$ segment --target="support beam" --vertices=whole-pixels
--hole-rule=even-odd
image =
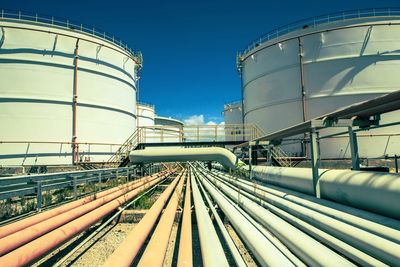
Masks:
[[[351,150],[352,166],[352,170],[360,170],[360,160],[358,151],[357,136],[355,132],[353,131],[352,127],[348,127],[349,137],[350,146]]]
[[[310,133],[311,157],[312,176],[313,178],[313,183],[314,195],[318,198],[320,198],[320,191],[319,180],[319,172],[320,158],[319,147],[319,143],[318,139],[319,135],[318,131],[314,128],[313,127]]]
[[[72,150],[73,148],[72,164],[75,164],[79,162],[79,153],[77,141],[77,109],[78,87],[78,64],[79,56],[78,47],[79,39],[77,39],[74,54],[74,74],[73,87],[72,118]]]
[[[248,178],[252,179],[252,144],[251,146],[250,144],[248,153],[249,155],[249,160],[248,165],[249,163],[248,167],[249,165],[249,175],[250,177]]]

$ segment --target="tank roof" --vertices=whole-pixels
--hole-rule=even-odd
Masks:
[[[341,22],[348,21],[356,19],[369,18],[394,18],[392,17],[400,18],[400,8],[394,7],[396,8],[377,8],[361,9],[346,11],[339,12],[312,17],[296,21],[274,29],[266,33],[259,38],[253,41],[243,50],[238,53],[238,69],[239,67],[239,61],[252,50],[269,41],[292,32],[303,30],[308,29],[306,30],[312,29],[324,24],[328,24],[336,22]]]
[[[181,121],[170,117],[156,116],[155,119],[155,121],[159,120],[164,121],[166,121],[174,123],[181,125],[183,125],[185,124]]]
[[[140,51],[135,51],[131,48],[119,38],[112,34],[111,34],[93,26],[84,24],[71,20],[54,16],[45,15],[31,12],[17,10],[5,9],[0,9],[0,21],[18,21],[16,22],[35,24],[49,26],[53,27],[62,28],[66,30],[71,30],[75,32],[82,33],[92,36],[111,43],[117,46],[133,57],[138,64],[142,66],[142,55]]]

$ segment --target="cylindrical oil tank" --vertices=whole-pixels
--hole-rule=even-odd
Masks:
[[[155,135],[154,133],[155,139],[154,137],[155,142],[164,143],[171,142],[175,143],[176,142],[182,142],[184,138],[184,134],[183,129],[184,124],[182,121],[169,117],[156,116],[155,119]]]
[[[154,143],[157,138],[154,138],[155,132],[154,128],[155,122],[154,123],[155,117],[155,106],[150,104],[142,103],[137,102],[137,125],[140,129],[141,133],[140,135],[142,140],[140,141],[148,143]]]
[[[150,126],[154,126],[155,122],[154,123],[155,117],[155,109],[154,105],[143,103],[139,103],[138,101],[137,106],[137,126],[139,127]]]
[[[243,85],[245,122],[258,124],[266,133],[271,133],[319,116],[345,106],[395,91],[400,89],[400,10],[386,9],[371,9],[346,12],[309,19],[285,26],[271,32],[250,45],[238,58],[238,65],[242,78]],[[366,132],[359,132],[358,137],[360,157],[380,157],[400,153],[400,126],[394,126]],[[321,140],[321,158],[350,158],[349,136]],[[382,114],[380,124],[386,124],[400,119],[400,111]],[[285,151],[298,155],[303,153],[301,144],[297,143],[284,146]],[[321,135],[347,129],[322,129]]]
[[[136,127],[136,73],[141,65],[141,53],[134,53],[124,44],[111,35],[101,32],[95,28],[50,17],[43,17],[5,10],[1,10],[0,23],[0,165],[36,165],[69,164],[83,161],[98,162],[106,161],[134,131]]]
[[[223,114],[224,114],[225,132],[225,140],[228,141],[234,141],[238,140],[242,138],[243,126],[243,118],[242,105],[242,101],[238,101],[230,103],[224,105],[224,109]]]

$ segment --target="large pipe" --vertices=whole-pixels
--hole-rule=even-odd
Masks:
[[[310,209],[355,226],[359,228],[393,241],[400,244],[400,222],[396,220],[371,213],[361,210],[335,203],[331,201],[318,198],[301,193],[267,184],[259,184],[254,181],[246,180],[228,175],[224,173],[214,171],[219,177],[229,179],[227,180],[236,185],[241,184],[248,185],[246,186],[248,193],[251,187],[252,192],[257,190],[261,190]]]
[[[131,163],[136,164],[142,163],[163,162],[176,162],[199,161],[216,161],[220,163],[225,167],[229,169],[236,169],[236,167],[244,165],[233,153],[226,149],[217,147],[212,147],[208,148],[156,148],[140,150],[135,150],[130,153],[129,158]]]
[[[319,169],[319,182],[321,198],[332,200],[339,203],[366,210],[394,218],[400,219],[400,205],[393,205],[393,203],[398,203],[400,196],[400,178],[398,174],[390,174],[374,172],[343,170],[337,170]],[[215,148],[164,148],[132,151],[129,157],[132,163],[142,163],[162,161],[166,162],[181,161],[215,161],[219,162],[227,168],[234,169],[238,167],[246,169],[246,167],[235,155],[226,149],[214,147]],[[312,169],[308,168],[296,168],[253,166],[252,173],[256,179],[275,185],[313,195],[314,191],[312,175]]]
[[[82,216],[26,244],[16,249],[1,257],[0,258],[0,266],[22,266],[27,265],[36,259],[42,256],[77,234],[83,231],[102,218],[107,215],[120,206],[148,188],[154,185],[166,177],[160,177],[131,191],[128,193]]]
[[[400,178],[398,174],[381,173],[360,171],[319,169],[319,182],[321,198],[332,200],[347,205],[363,209],[394,218],[400,219],[400,206],[393,203],[399,203],[400,195]],[[313,187],[312,170],[308,168],[267,167],[263,166],[254,166],[252,170],[254,177],[259,180],[267,183],[313,195]]]
[[[181,196],[184,182],[186,177],[186,173],[183,179],[181,179],[176,188],[170,199],[150,240],[138,264],[139,267],[145,267],[149,266],[156,267],[162,267],[163,265],[168,246],[168,242],[170,237],[176,213]]]
[[[229,266],[227,259],[216,231],[207,210],[201,195],[194,176],[193,174],[191,178],[192,180],[193,200],[194,202],[196,219],[199,235],[201,252],[202,256],[202,260],[205,267],[220,266]]]
[[[190,178],[191,174],[189,172],[189,177],[187,180],[185,194],[185,198],[182,219],[181,234],[180,238],[179,247],[178,259],[177,266],[189,266],[187,267],[193,266],[192,239],[192,233],[191,210],[191,193]]]
[[[171,183],[159,197],[146,214],[128,235],[124,240],[119,246],[107,260],[104,265],[106,267],[120,266],[121,267],[129,267],[132,263],[137,255],[154,226],[170,196],[174,190],[177,184],[183,176],[182,172],[178,177],[174,179]]]
[[[236,209],[253,225],[277,248],[296,266],[307,266],[295,255],[276,237],[269,232],[266,228],[256,221],[247,213],[241,208],[237,206],[236,207]],[[227,198],[226,198],[232,205],[237,205],[231,199]],[[226,183],[232,187],[233,187],[233,183]],[[211,175],[215,175],[215,173],[210,173]],[[203,174],[205,174],[204,171]]]
[[[204,187],[215,201],[227,217],[239,235],[252,252],[255,257],[262,266],[294,266],[266,237],[260,233],[258,229],[251,224],[243,216],[234,206],[230,204],[221,192],[215,188],[216,187],[201,175],[197,176]]]
[[[105,204],[125,194],[131,190],[138,188],[143,185],[156,179],[159,179],[156,177],[147,177],[140,179],[140,181],[129,186],[121,189],[115,192],[81,206],[77,207],[66,212],[53,217],[36,224],[7,236],[0,239],[0,256],[5,254],[14,249],[21,246],[38,237],[49,232],[54,229],[71,221]]]
[[[233,184],[246,192],[240,192],[247,197],[256,201],[279,216],[290,222],[306,232],[311,233],[311,235],[333,247],[348,257],[363,265],[367,265],[372,266],[381,265],[385,262],[391,264],[400,260],[396,253],[400,250],[400,245],[372,234],[368,231],[365,231],[336,219],[313,210],[301,206],[284,199],[268,193],[262,190],[260,185],[247,185],[237,178],[234,182],[230,179],[219,177],[226,181],[229,185]],[[374,242],[365,242],[365,240],[374,240]],[[258,201],[260,198],[268,203]]]
[[[210,198],[207,194],[204,188],[201,183],[198,183],[198,185],[203,194],[204,198],[205,198],[207,203],[222,234],[228,247],[235,262],[237,267],[245,267],[247,266],[242,257],[239,251],[228,232],[223,223]]]
[[[215,178],[207,176],[207,177],[214,185],[246,211],[254,218],[280,239],[290,249],[302,260],[306,263],[313,266],[326,265],[330,265],[333,261],[339,266],[349,266],[353,265],[352,263],[320,243],[300,230],[261,206],[242,194],[238,191],[231,188]]]
[[[19,221],[0,227],[0,238],[2,238],[9,235],[48,219],[56,216],[62,213],[66,212],[75,208],[86,204],[94,200],[98,199],[115,192],[125,188],[136,183],[140,181],[139,179],[129,183],[112,188],[83,198],[60,206],[56,208],[46,211],[40,213]],[[157,175],[163,175],[166,171],[155,174]]]

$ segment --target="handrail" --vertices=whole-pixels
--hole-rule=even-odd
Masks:
[[[137,101],[137,105],[148,107],[154,109],[155,107],[155,105],[153,104],[143,102]]]
[[[253,49],[268,41],[279,37],[294,31],[309,28],[315,28],[315,27],[326,23],[335,22],[346,21],[352,19],[366,18],[373,17],[393,17],[400,16],[400,8],[395,7],[389,8],[375,8],[361,9],[346,11],[339,12],[317,16],[304,19],[296,21],[274,29],[266,33],[259,38],[253,41],[243,50],[238,53],[238,58],[240,58],[248,53]]]
[[[234,101],[228,102],[224,104],[224,108],[229,108],[229,107],[237,105],[242,103],[242,100],[236,100]]]
[[[119,38],[115,37],[115,35],[106,32],[100,29],[90,25],[79,23],[75,21],[63,18],[24,11],[7,9],[1,9],[0,14],[0,20],[5,20],[5,19],[21,21],[27,21],[42,24],[50,25],[55,26],[74,31],[83,33],[88,34],[97,38],[110,42],[119,47],[128,53],[137,60],[138,65],[142,65],[142,56],[140,51],[135,52],[125,43]]]

